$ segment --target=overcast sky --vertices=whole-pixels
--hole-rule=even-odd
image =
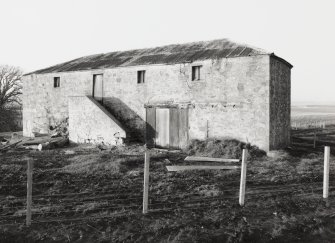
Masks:
[[[170,44],[222,38],[228,38],[234,41],[245,43],[271,51],[293,64],[292,75],[292,101],[308,101],[335,102],[335,81],[334,77],[335,63],[335,0],[329,0],[247,0],[243,1],[235,0],[208,0],[204,1],[190,0],[122,0],[117,1],[109,0],[7,0],[0,0],[0,21],[1,25],[0,44],[0,64],[7,64],[19,66],[26,72],[28,72],[86,55],[129,49],[150,47]]]

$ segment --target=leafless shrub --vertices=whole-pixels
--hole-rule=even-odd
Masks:
[[[0,68],[0,131],[6,131],[15,129],[15,125],[14,121],[17,110],[21,108],[21,99],[20,97],[22,93],[22,83],[21,78],[23,73],[21,69],[17,67],[6,65],[1,65]]]

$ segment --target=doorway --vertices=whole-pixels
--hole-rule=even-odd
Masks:
[[[149,147],[174,148],[178,149],[187,147],[188,142],[188,108],[182,108],[170,107],[166,108],[158,107],[147,107],[146,110],[146,142]]]
[[[103,103],[103,75],[101,74],[96,74],[94,75],[93,76],[93,86],[92,97],[96,100],[101,103]]]

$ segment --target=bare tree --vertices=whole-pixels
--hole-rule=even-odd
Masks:
[[[0,67],[0,109],[4,109],[8,107],[15,106],[21,106],[21,101],[20,96],[22,93],[22,84],[21,80],[22,76],[23,73],[21,69],[17,67],[5,65],[1,66]]]
[[[17,67],[6,65],[2,65],[0,68],[0,131],[7,131],[17,129],[14,120],[17,114],[17,110],[21,108],[21,100],[20,96],[22,93],[22,83],[21,79],[23,73],[21,69]]]

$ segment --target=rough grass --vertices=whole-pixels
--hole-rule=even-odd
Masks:
[[[70,159],[70,164],[64,167],[63,168],[63,172],[83,174],[81,173],[90,174],[96,173],[100,171],[103,171],[111,173],[119,173],[120,171],[120,163],[122,159],[108,160],[110,159],[102,160],[101,157],[103,157],[99,154],[92,154],[88,155],[77,155]]]
[[[238,201],[240,170],[224,171],[200,171],[166,172],[166,165],[185,163],[186,154],[154,149],[150,151],[150,169],[149,214],[142,216],[141,207],[129,210],[128,205],[142,205],[144,146],[123,147],[103,150],[92,146],[87,148],[79,147],[40,152],[24,151],[13,151],[2,155],[0,166],[0,182],[13,185],[0,189],[0,208],[2,214],[15,213],[22,216],[23,223],[26,188],[26,158],[34,159],[34,180],[33,193],[35,206],[38,211],[33,212],[33,220],[87,218],[80,221],[37,223],[28,228],[19,223],[13,226],[0,226],[0,242],[179,242],[334,242],[334,193],[333,188],[328,202],[322,200],[322,190],[318,190],[322,181],[323,153],[311,152],[305,153],[293,153],[289,150],[272,153],[272,157],[257,156],[249,146],[252,155],[255,159],[248,161],[247,173],[246,204],[241,208]],[[193,144],[193,154],[229,158],[240,158],[242,149],[246,145],[237,141],[212,140]],[[8,206],[19,207],[24,210],[4,210]],[[13,186],[18,182],[23,182],[21,187]],[[36,195],[43,195],[40,201]],[[331,167],[331,177],[335,169]],[[72,195],[54,195],[63,193]],[[99,216],[103,219],[91,219]],[[163,210],[157,213],[156,209]],[[335,158],[331,156],[332,163]]]
[[[259,158],[265,156],[266,152],[260,149],[256,146],[252,146],[243,142],[233,139],[208,139],[203,141],[197,140],[192,140],[186,151],[189,155],[204,156],[212,157],[217,158],[230,158],[234,159],[237,158],[241,158],[243,149],[246,148],[248,149],[249,155],[252,158]]]
[[[106,152],[105,153],[85,154],[73,156],[70,160],[69,158],[70,164],[63,167],[63,172],[79,174],[96,174],[100,173],[107,174],[111,174],[124,173],[129,171],[133,167],[137,167],[139,163],[143,163],[139,157],[139,156],[126,155],[122,156],[117,156],[112,153]]]

